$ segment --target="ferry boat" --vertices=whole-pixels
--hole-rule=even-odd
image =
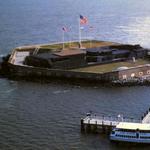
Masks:
[[[137,123],[121,122],[112,130],[112,131],[110,135],[110,140],[115,141],[125,142],[140,143],[150,143],[150,124]]]

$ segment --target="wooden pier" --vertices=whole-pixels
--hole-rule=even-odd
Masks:
[[[81,119],[81,132],[84,133],[100,133],[102,132],[106,133],[110,133],[112,129],[112,128],[117,127],[115,126],[121,122],[127,122],[136,123],[149,124],[150,122],[150,107],[149,110],[145,112],[143,116],[138,120],[137,118],[137,120],[133,118],[125,118],[121,115],[116,116],[118,117],[106,116],[108,117],[104,116],[98,116],[88,113],[86,117]]]

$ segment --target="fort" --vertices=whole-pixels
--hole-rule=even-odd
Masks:
[[[24,78],[33,79],[33,78],[50,80],[54,78],[60,79],[83,80],[91,81],[95,81],[107,83],[120,84],[137,83],[149,83],[150,74],[149,53],[149,49],[144,48],[139,45],[122,44],[113,42],[93,40],[92,41],[86,40],[88,41],[82,41],[82,46],[76,41],[71,42],[59,43],[44,44],[38,45],[24,46],[15,48],[10,55],[4,58],[1,64],[1,74],[5,75],[12,78]]]

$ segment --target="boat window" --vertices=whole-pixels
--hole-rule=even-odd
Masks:
[[[126,132],[131,132],[129,133],[134,132],[134,134],[136,130],[124,129],[118,129],[115,131]]]
[[[126,135],[122,135],[116,134],[117,137],[121,137],[128,138],[137,138],[134,136]]]
[[[150,139],[150,137],[148,136],[140,136],[140,138],[146,139]]]
[[[138,131],[141,133],[150,133],[150,131],[148,130],[143,131],[145,130],[143,130]]]

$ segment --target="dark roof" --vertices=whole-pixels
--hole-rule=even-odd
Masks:
[[[112,50],[107,47],[97,47],[95,48],[91,48],[85,49],[85,51],[90,52],[100,52],[98,53],[105,52],[111,52]]]
[[[147,51],[147,49],[141,48],[140,49],[136,49],[133,51],[138,52],[142,51],[140,52],[144,51]]]
[[[120,45],[113,45],[109,46],[110,49],[114,49],[127,50],[131,50],[143,48],[139,45],[134,45],[126,44],[122,44]]]
[[[62,50],[62,51],[54,53],[56,56],[61,56],[62,57],[66,56],[70,56],[82,54],[85,54],[85,51],[81,50]]]
[[[116,55],[117,54],[126,54],[131,52],[128,50],[114,50],[113,49],[112,54]]]
[[[33,57],[46,59],[59,58],[59,56],[57,56],[51,53],[39,53],[41,54],[33,55],[31,56]]]

